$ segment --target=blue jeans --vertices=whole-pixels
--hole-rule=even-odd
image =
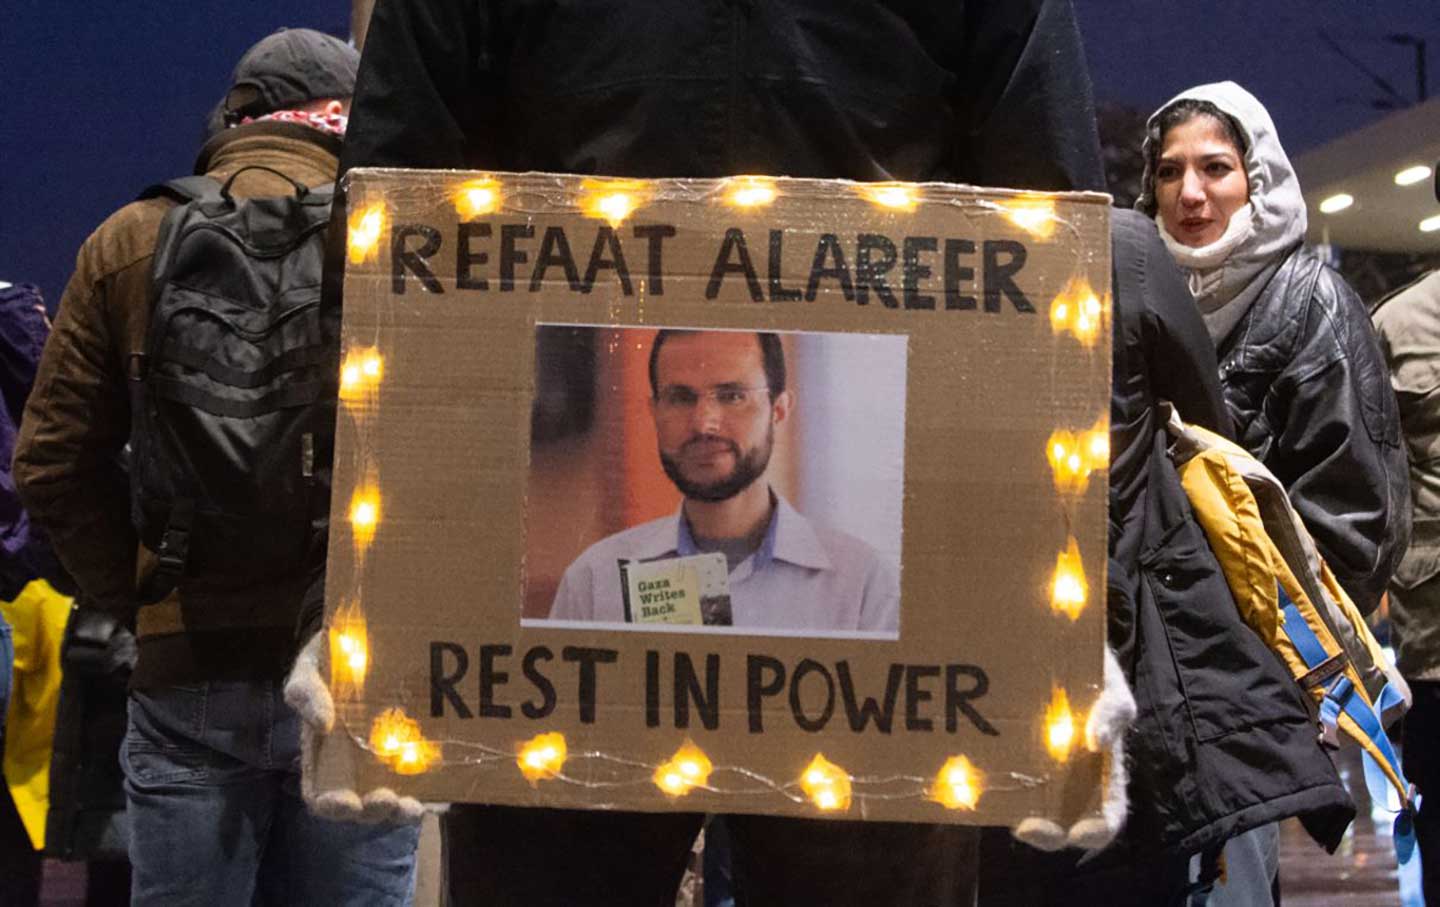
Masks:
[[[283,701],[279,682],[213,682],[132,692],[121,758],[131,822],[132,902],[137,905],[216,907],[264,905],[404,905],[411,899],[418,826],[347,824],[321,818],[309,812],[299,792],[299,718]]]

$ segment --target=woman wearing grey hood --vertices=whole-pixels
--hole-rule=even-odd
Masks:
[[[1146,165],[1143,192],[1135,207],[1156,219],[1162,239],[1184,272],[1217,351],[1222,389],[1238,441],[1280,478],[1332,571],[1363,613],[1374,610],[1409,541],[1410,527],[1407,462],[1388,374],[1365,307],[1345,281],[1302,244],[1308,221],[1300,187],[1268,113],[1254,96],[1230,81],[1183,91],[1149,118],[1144,146]],[[1226,847],[1228,882],[1217,887],[1210,903],[1216,907],[1270,904],[1278,860],[1278,829],[1267,825],[1231,841]]]
[[[1308,222],[1300,187],[1267,112],[1255,97],[1231,81],[1190,88],[1159,109],[1147,122],[1145,190],[1135,206],[1157,220],[1163,240],[1184,271],[1217,350],[1222,386],[1239,442],[1280,478],[1338,580],[1364,614],[1374,610],[1409,540],[1410,527],[1407,461],[1387,370],[1365,307],[1341,277],[1301,244]]]

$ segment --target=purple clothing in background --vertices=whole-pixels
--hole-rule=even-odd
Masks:
[[[41,352],[49,331],[41,295],[37,287],[27,284],[0,288],[0,598],[11,600],[27,580],[46,573],[51,562],[46,546],[33,530],[19,500],[11,471],[11,464],[18,427],[27,397],[34,380]]]

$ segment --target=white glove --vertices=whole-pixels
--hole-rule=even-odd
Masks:
[[[390,788],[377,788],[363,795],[348,789],[314,791],[313,773],[307,771],[302,774],[302,793],[315,814],[329,819],[348,822],[416,824],[421,820],[426,808],[417,799],[398,795]],[[314,750],[316,734],[327,734],[334,726],[335,716],[334,702],[321,672],[325,633],[321,631],[312,636],[299,653],[284,688],[285,702],[298,713],[301,720],[303,758],[308,762]]]
[[[1128,773],[1125,763],[1124,736],[1137,714],[1136,704],[1117,659],[1107,646],[1104,659],[1104,684],[1101,694],[1087,719],[1085,738],[1087,750],[1106,753],[1106,773],[1103,800],[1099,813],[1084,817],[1067,829],[1048,819],[1033,817],[1022,820],[1012,831],[1017,839],[1040,850],[1052,851],[1067,847],[1096,851],[1108,845],[1123,827],[1128,809],[1127,785]]]

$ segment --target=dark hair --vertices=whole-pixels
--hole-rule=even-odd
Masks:
[[[766,332],[756,332],[755,335],[759,341],[766,381],[771,399],[777,398],[786,389],[786,368],[781,340],[777,334]],[[657,334],[652,345],[648,366],[649,380],[653,396],[658,397],[657,365],[659,352],[662,346],[671,336],[678,335],[701,333],[693,330],[662,329]]]
[[[1249,148],[1244,131],[1236,120],[1210,101],[1187,97],[1174,102],[1159,112],[1149,125],[1143,147],[1145,156],[1143,186],[1135,207],[1148,215],[1155,216],[1157,209],[1155,199],[1154,182],[1165,135],[1173,128],[1201,115],[1211,116],[1220,124],[1227,140],[1238,150],[1242,162]]]

